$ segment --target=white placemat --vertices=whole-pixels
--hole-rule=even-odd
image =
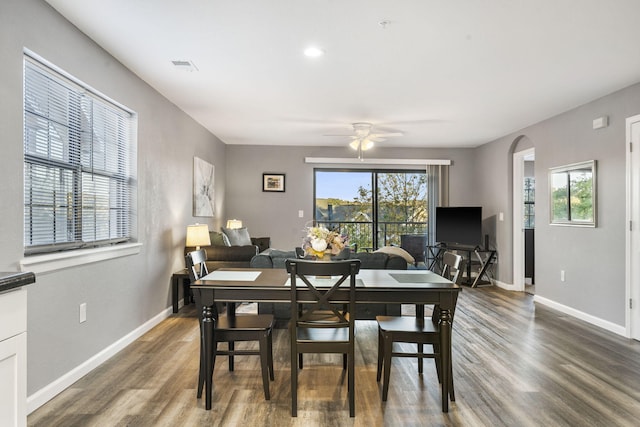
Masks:
[[[224,281],[255,281],[259,276],[262,273],[258,271],[224,271],[216,270],[201,278],[201,280]]]

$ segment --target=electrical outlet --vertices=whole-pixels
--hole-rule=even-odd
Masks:
[[[86,321],[86,317],[87,313],[86,312],[86,307],[87,309],[86,303],[81,303],[79,307],[79,322],[82,323]]]
[[[563,282],[565,282],[565,270],[561,270],[560,273],[560,280]]]

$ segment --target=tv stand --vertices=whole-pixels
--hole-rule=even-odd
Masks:
[[[443,267],[442,258],[445,251],[454,251],[463,255],[463,260],[465,267],[462,271],[464,275],[459,283],[473,287],[481,285],[492,284],[489,271],[495,261],[497,251],[490,249],[483,249],[478,246],[474,247],[439,244],[435,246],[427,246],[428,252],[429,271],[441,272]],[[472,265],[477,265],[477,275],[472,276]],[[475,255],[475,259],[471,255]]]

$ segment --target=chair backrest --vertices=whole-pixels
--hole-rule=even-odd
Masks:
[[[206,253],[204,249],[199,250],[190,252],[186,255],[186,263],[189,274],[190,280],[193,282],[208,274],[208,270],[206,264]]]
[[[419,262],[423,262],[426,260],[427,242],[427,235],[401,235],[401,243],[400,247],[406,251],[414,257],[416,263]]]
[[[460,266],[462,262],[462,256],[448,251],[443,254],[443,263],[442,276],[450,280],[455,283],[458,283],[459,276],[460,270]]]
[[[319,261],[295,259],[288,259],[285,264],[291,279],[291,300],[292,324],[296,327],[309,327],[313,328],[332,327],[349,327],[352,336],[354,321],[356,276],[360,268],[360,260],[354,259],[334,261]],[[336,299],[336,291],[348,279],[349,297],[346,301],[344,298]],[[328,312],[335,318],[336,322],[318,322],[315,315],[319,312]],[[338,309],[348,302],[349,317],[345,316],[344,310]],[[298,311],[299,304],[305,304],[307,309],[302,312]]]

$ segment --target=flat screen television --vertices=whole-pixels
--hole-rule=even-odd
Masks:
[[[474,247],[483,245],[482,228],[482,207],[436,207],[436,241],[450,246],[472,246]]]

